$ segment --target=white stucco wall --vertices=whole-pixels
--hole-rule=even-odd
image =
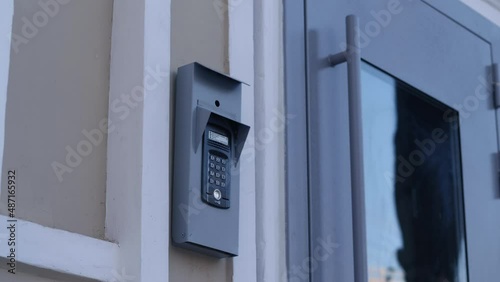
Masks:
[[[108,135],[106,207],[106,237],[119,245],[118,269],[127,275],[127,279],[117,279],[131,282],[168,281],[169,249],[169,155],[170,125],[169,120],[170,98],[169,94],[170,84],[170,0],[114,0],[113,17],[109,105],[109,120],[112,124]],[[118,107],[127,110],[126,115]],[[130,104],[125,104],[123,100],[129,100]]]
[[[13,28],[13,36],[7,104],[5,152],[3,159],[3,171],[2,188],[5,193],[5,173],[7,169],[15,169],[17,173],[17,217],[48,226],[100,238],[104,236],[106,167],[106,138],[94,134],[94,140],[84,135],[83,130],[94,132],[99,129],[99,121],[107,116],[108,105],[110,46],[112,11],[112,0],[24,0],[15,2]],[[6,214],[6,200],[4,192],[0,202],[0,212]],[[59,176],[54,171],[54,165],[58,166]],[[74,156],[68,157],[68,150],[73,152]]]
[[[254,21],[259,10],[255,10],[258,1],[242,0],[240,1],[229,1],[229,43],[229,61],[230,75],[238,78],[248,84],[242,86],[242,121],[251,127],[240,160],[240,211],[239,246],[239,256],[233,259],[233,282],[258,281],[259,271],[256,265],[262,261],[257,249],[266,245],[266,240],[259,236],[257,228],[258,221],[256,209],[261,207],[256,202],[257,179],[264,176],[257,173],[256,162],[258,152],[261,147],[257,144],[256,133],[261,130],[257,128],[255,112],[257,107],[256,89],[257,89],[255,73],[256,54],[254,48],[255,42],[260,42],[260,37],[255,33],[257,25]]]
[[[294,122],[294,116],[286,114],[284,102],[283,36],[283,28],[282,5],[281,1],[255,0],[254,5],[254,45],[255,51],[254,58],[255,78],[254,82],[255,92],[255,168],[257,177],[255,177],[257,249],[257,281],[286,281],[286,265],[285,206],[285,141],[284,135],[287,124]]]

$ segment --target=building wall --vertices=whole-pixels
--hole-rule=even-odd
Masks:
[[[242,195],[240,222],[240,256],[233,259],[216,259],[170,246],[163,248],[170,240],[169,231],[158,227],[166,222],[153,222],[168,212],[168,197],[158,196],[168,185],[148,182],[148,172],[167,156],[158,153],[155,159],[144,158],[150,140],[156,138],[165,141],[154,132],[154,126],[164,126],[165,120],[159,117],[148,101],[118,128],[114,135],[113,177],[120,178],[125,166],[143,170],[135,183],[115,183],[114,193],[108,193],[108,203],[121,194],[127,199],[115,203],[132,216],[116,220],[122,213],[115,211],[108,219],[107,230],[120,245],[119,267],[113,271],[129,273],[133,278],[127,281],[263,281],[285,281],[284,210],[284,148],[282,124],[276,125],[277,120],[291,121],[283,112],[281,24],[281,6],[276,2],[257,0],[218,1],[172,0],[171,18],[155,16],[155,21],[140,27],[143,17],[129,18],[141,12],[135,6],[136,0],[121,0],[115,16],[123,12],[113,35],[121,39],[114,42],[115,73],[132,66],[138,82],[125,75],[115,80],[115,97],[139,84],[144,67],[154,67],[158,61],[156,55],[165,51],[170,54],[171,90],[157,89],[158,94],[170,95],[170,106],[173,102],[176,69],[182,65],[197,61],[219,71],[227,73],[248,83],[243,90],[243,120],[253,128],[243,154],[241,187]],[[18,216],[44,225],[101,238],[104,233],[106,167],[107,143],[103,141],[70,172],[63,174],[61,183],[50,165],[55,161],[65,165],[66,145],[75,149],[84,136],[81,131],[95,129],[108,112],[109,67],[112,0],[56,0],[61,2],[59,11],[26,43],[16,36],[16,52],[12,56],[7,115],[6,145],[4,167],[18,170],[20,174]],[[163,26],[158,18],[171,22],[170,44],[156,44],[157,49],[152,50],[155,41],[135,35],[133,49],[146,48],[127,55],[128,48],[121,48],[134,28],[150,32],[143,37],[155,37]],[[29,20],[41,9],[38,0],[17,1],[14,34],[23,34],[24,17]],[[55,281],[19,273],[15,281]],[[0,281],[10,281],[12,277],[0,270]],[[153,8],[146,5],[144,18],[151,18]],[[0,208],[5,215],[5,198],[1,198]],[[0,48],[0,67],[5,60],[1,55],[8,53]],[[0,22],[6,11],[0,3]],[[171,120],[175,109],[171,107],[170,112],[159,116],[169,115]],[[122,133],[121,127],[131,131],[129,135]],[[117,145],[129,143],[139,144],[129,147]],[[168,263],[164,263],[165,253],[169,254]],[[130,153],[122,148],[138,149]],[[132,139],[141,134],[148,136]],[[129,160],[124,166],[118,163]],[[2,84],[0,69],[0,94]]]
[[[500,0],[460,0],[464,3],[470,7],[483,16],[499,26],[500,26]]]
[[[171,7],[172,14],[171,21],[171,69],[174,74],[178,67],[197,61],[202,64],[218,71],[225,73],[229,73],[228,35],[228,12],[227,0],[215,0],[211,1],[191,0],[173,0]]]
[[[7,93],[8,78],[11,46],[10,44],[11,40],[10,36],[0,37],[0,111],[0,136],[3,136],[0,139],[0,156],[3,156],[4,134],[4,127],[5,109]],[[0,34],[10,35],[12,28],[12,22],[14,7],[14,2],[10,0],[0,2]],[[3,269],[0,272],[0,281],[9,281],[24,282],[57,282],[55,281],[20,273],[18,273],[14,276]],[[0,244],[2,247],[6,246],[6,242],[0,239]]]
[[[175,79],[175,71],[179,66],[196,61],[216,70],[223,72],[244,82],[242,92],[242,122],[249,125],[251,129],[240,160],[240,215],[239,254],[236,258],[220,260],[170,246],[170,281],[284,281],[285,264],[284,235],[284,146],[283,137],[286,120],[283,110],[283,86],[281,31],[282,27],[281,6],[279,2],[241,0],[228,2],[217,0],[208,2],[172,0],[171,62],[172,78]],[[173,96],[176,89],[172,89]]]
[[[172,82],[171,98],[173,99],[175,91],[175,77],[177,68],[196,61],[215,70],[225,73],[229,73],[228,56],[228,17],[226,9],[227,5],[225,0],[204,1],[198,0],[172,0],[171,13],[171,66]],[[232,281],[233,270],[232,265],[232,259],[225,259],[219,260],[203,255],[170,246],[169,263],[169,281],[205,281],[209,282]],[[176,110],[171,108],[171,118]]]
[[[7,36],[0,37],[0,159],[4,158],[3,157],[4,141],[5,126],[4,122],[5,118],[5,110],[7,95],[8,75],[10,60],[10,44],[11,40],[9,35],[12,29],[13,6],[14,6],[13,0],[9,0],[0,2],[0,34],[4,34]],[[0,197],[2,192],[0,188]]]
[[[2,271],[0,271],[0,281],[5,281],[26,282],[63,282],[61,281],[60,281],[49,279],[39,277],[27,274],[21,273],[17,273],[14,275],[7,272],[2,269]]]
[[[104,235],[106,166],[106,136],[96,134],[89,138],[84,134],[84,130],[95,133],[99,127],[99,121],[107,116],[108,105],[110,48],[112,12],[112,0],[25,0],[15,1],[13,27],[13,35],[7,103],[5,150],[3,161],[2,197],[0,201],[0,212],[6,215],[5,173],[7,169],[15,169],[17,176],[17,217],[48,226],[100,238]]]

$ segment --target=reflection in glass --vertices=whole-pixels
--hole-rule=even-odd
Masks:
[[[365,168],[365,193],[369,282],[468,282],[467,276],[464,217],[462,194],[461,165],[458,120],[458,113],[454,110],[427,95],[368,64],[363,62],[362,73],[362,95]]]

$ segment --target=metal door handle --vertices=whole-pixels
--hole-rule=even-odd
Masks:
[[[500,67],[498,63],[494,63],[493,66],[492,72],[493,76],[493,93],[495,100],[495,104],[496,108],[500,108]]]
[[[363,137],[362,131],[361,100],[361,61],[359,39],[359,18],[353,14],[346,17],[346,34],[347,46],[345,51],[329,56],[329,60],[332,67],[342,63],[347,62],[348,74],[348,85],[349,125],[351,173],[353,230],[355,282],[367,282],[367,260],[366,237],[365,212],[364,183]]]

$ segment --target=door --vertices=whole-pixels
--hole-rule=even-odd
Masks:
[[[493,281],[500,276],[500,221],[496,218],[500,211],[495,157],[498,151],[496,119],[491,87],[492,45],[487,41],[423,1],[399,0],[353,1],[305,0],[305,46],[308,173],[308,266],[300,272],[289,273],[290,281],[345,281],[440,282]],[[361,59],[361,100],[362,142],[360,148],[363,162],[353,163],[362,166],[364,193],[361,206],[356,206],[352,198],[351,164],[352,156],[349,124],[353,122],[349,115],[348,69],[346,63],[331,67],[328,61],[329,55],[343,51],[346,45],[346,15],[358,15]],[[352,223],[360,221],[352,215],[361,212],[364,217],[361,230]],[[364,233],[362,241],[352,232]],[[361,258],[363,267],[353,263]]]

